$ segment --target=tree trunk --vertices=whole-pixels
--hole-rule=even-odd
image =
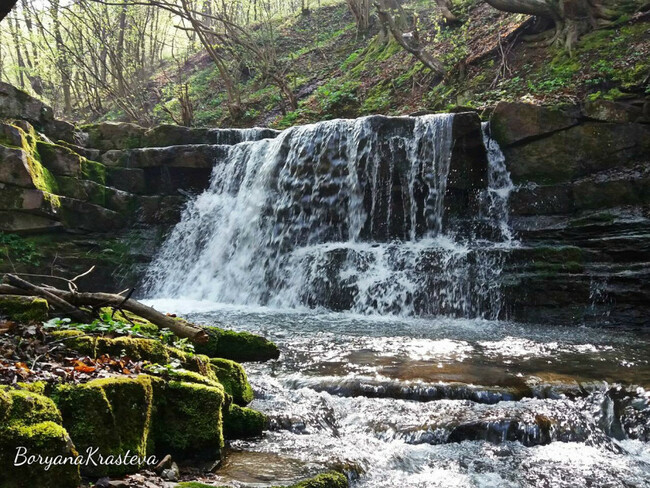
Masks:
[[[426,51],[420,42],[420,38],[417,25],[417,18],[409,18],[401,6],[398,0],[377,0],[375,3],[380,21],[383,27],[386,31],[391,33],[396,42],[404,49],[413,55],[427,67],[439,75],[444,75],[445,71],[443,63]]]
[[[499,10],[507,12],[526,14],[549,20],[554,26],[555,32],[545,44],[559,44],[570,52],[577,41],[582,35],[592,30],[598,26],[606,24],[622,15],[626,11],[630,12],[634,10],[634,6],[641,6],[643,0],[632,0],[624,3],[619,0],[485,0],[488,4]]]
[[[435,0],[437,5],[440,10],[443,17],[447,22],[456,22],[458,19],[454,13],[453,15],[452,8],[452,4],[451,0]]]

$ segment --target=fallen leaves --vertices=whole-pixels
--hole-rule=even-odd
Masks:
[[[19,381],[74,382],[86,382],[96,378],[102,378],[123,375],[133,376],[142,373],[148,362],[136,361],[128,357],[112,357],[108,355],[103,355],[97,358],[93,358],[86,356],[71,356],[69,351],[61,343],[47,343],[47,337],[40,326],[29,325],[25,327],[11,322],[11,326],[3,328],[11,332],[0,336],[0,384],[14,384]]]

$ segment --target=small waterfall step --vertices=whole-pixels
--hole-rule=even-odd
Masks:
[[[271,139],[246,142],[219,149],[227,153],[215,155],[210,187],[190,203],[149,270],[146,280],[147,294],[158,297],[172,296],[228,303],[292,308],[304,306],[384,314],[445,314],[465,316],[497,316],[500,312],[498,282],[502,258],[498,249],[513,241],[507,227],[507,198],[511,185],[496,143],[484,132],[477,113],[461,113],[405,117],[371,116],[353,120],[341,119],[290,128]]]
[[[403,381],[385,378],[381,379],[359,375],[352,375],[345,377],[306,377],[299,374],[286,378],[283,382],[284,386],[291,389],[308,388],[318,392],[326,392],[332,395],[345,397],[388,398],[425,402],[441,400],[468,400],[476,403],[495,404],[504,401],[513,401],[525,398],[551,399],[574,398],[585,396],[591,391],[599,389],[603,385],[570,383],[560,383],[522,382],[516,386],[487,386],[456,382],[452,383],[439,382],[433,383],[418,381]]]

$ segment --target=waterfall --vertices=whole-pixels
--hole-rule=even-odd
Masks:
[[[275,138],[244,142],[230,147],[226,158],[216,161],[209,188],[186,205],[181,221],[171,232],[145,279],[148,296],[200,299],[236,304],[281,307],[321,307],[362,313],[483,315],[491,316],[498,312],[498,275],[501,270],[499,245],[512,240],[507,224],[508,176],[496,142],[486,143],[489,159],[486,188],[481,189],[480,207],[475,219],[493,228],[488,239],[473,231],[461,231],[449,218],[445,200],[454,146],[452,114],[413,117],[368,117],[352,120],[335,120],[287,129]]]

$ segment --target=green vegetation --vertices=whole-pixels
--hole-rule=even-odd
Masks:
[[[15,234],[11,234],[0,232],[0,262],[7,259],[11,262],[15,262],[38,266],[43,256],[41,252],[34,243]]]
[[[163,344],[167,344],[183,351],[193,352],[194,348],[193,344],[185,338],[178,338],[168,329],[159,330],[156,326],[142,319],[133,320],[134,316],[128,312],[118,312],[116,319],[111,309],[105,308],[100,311],[100,317],[88,324],[75,323],[66,318],[54,318],[44,324],[44,329],[61,330],[75,330],[89,333],[125,335],[157,340]],[[122,344],[119,340],[120,344],[105,346],[105,349],[112,349]],[[139,354],[139,350],[137,346],[133,351]]]

